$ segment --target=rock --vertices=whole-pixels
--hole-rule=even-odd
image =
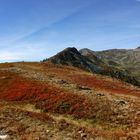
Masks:
[[[0,140],[3,140],[8,139],[9,136],[7,135],[0,135]]]
[[[81,138],[86,138],[87,136],[87,134],[83,133],[81,133]]]
[[[140,112],[139,110],[136,114],[136,116],[140,116]]]
[[[101,97],[102,96],[106,96],[102,93],[97,93],[96,95]]]
[[[92,90],[90,88],[83,86],[79,86],[78,84],[77,88],[81,90]]]
[[[64,80],[60,80],[56,82],[59,84],[69,84]]]
[[[120,106],[126,105],[126,101],[120,100],[116,100],[114,102],[118,105],[122,105]]]

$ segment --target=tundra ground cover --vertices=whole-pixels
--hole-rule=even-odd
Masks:
[[[139,98],[137,95],[139,91],[134,86],[130,87],[126,84],[119,81],[113,80],[106,77],[102,77],[95,75],[90,75],[90,74],[71,67],[54,66],[50,65],[48,66],[36,63],[24,63],[21,65],[20,63],[20,68],[28,71],[32,71],[34,74],[38,73],[38,76],[35,80],[28,72],[28,76],[24,77],[26,75],[26,71],[24,71],[24,75],[19,69],[19,64],[13,64],[8,66],[3,69],[11,67],[13,65],[15,70],[17,67],[17,72],[9,69],[9,71],[5,70],[0,70],[0,113],[6,115],[0,117],[2,124],[6,123],[7,119],[5,118],[7,115],[12,116],[12,113],[19,112],[24,114],[23,120],[25,121],[29,119],[28,117],[33,120],[29,122],[31,123],[34,119],[35,123],[40,120],[43,123],[50,123],[55,125],[51,129],[52,134],[57,127],[65,130],[65,133],[68,133],[65,126],[70,126],[71,130],[76,131],[71,139],[77,138],[81,139],[96,138],[103,138],[109,140],[119,138],[125,139],[132,138],[138,139],[140,132],[139,128],[140,122],[139,111],[140,113],[140,103]],[[35,112],[27,108],[25,108],[23,104],[32,104],[35,108],[41,112]],[[56,122],[55,118],[50,117],[54,115],[59,116],[64,115],[64,120],[61,120],[59,124],[54,123]],[[49,84],[49,79],[43,82],[39,80],[39,74],[44,75],[44,78],[50,78],[51,82]],[[28,129],[22,126],[24,125],[22,124],[14,126],[21,128],[23,132]],[[6,105],[2,103],[5,101],[9,104],[8,108],[3,109]],[[72,92],[75,91],[83,91],[85,90],[85,94],[80,94],[80,92]],[[73,121],[76,122],[80,122],[77,127]],[[65,89],[64,84],[71,87]],[[23,136],[27,138],[30,135],[26,134]],[[73,126],[67,124],[69,122],[73,123]],[[72,86],[68,84],[75,84],[78,86]],[[40,129],[38,124],[35,129]],[[82,127],[85,122],[88,124],[81,128]],[[85,88],[86,89],[90,90],[90,92],[86,92]],[[60,84],[53,84],[53,81]],[[10,118],[14,121],[15,118]],[[31,129],[33,129],[32,124],[31,125]],[[59,78],[59,81],[55,80]],[[98,91],[94,91],[95,88]],[[14,105],[14,111],[12,108]],[[44,126],[42,124],[42,129]],[[17,128],[17,133],[19,131]],[[86,138],[82,137],[86,136]]]

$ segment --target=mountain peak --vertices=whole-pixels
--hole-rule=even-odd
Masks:
[[[84,48],[78,51],[83,55],[93,54],[95,52],[87,48]]]
[[[136,49],[138,50],[139,49],[140,51],[140,47],[139,45]]]
[[[81,55],[75,47],[69,47],[67,48],[62,51],[58,53],[54,56],[48,59],[48,61],[55,64],[59,64],[72,65],[77,65],[75,64],[81,61],[82,61],[82,56]]]
[[[91,60],[94,64],[101,65],[99,64],[104,64],[104,62],[98,57],[97,57],[95,52],[87,48],[86,48],[79,50],[79,51],[81,55],[86,57]]]
[[[70,52],[79,53],[77,49],[74,47],[69,47],[65,49],[64,48],[63,52]]]
[[[93,72],[97,71],[96,72],[100,71],[100,67],[99,69],[98,66],[97,66],[90,60],[86,57],[82,55],[81,54],[75,47],[69,47],[58,53],[54,56],[48,59],[48,62],[50,62],[54,64],[63,64],[65,65],[77,67],[87,71]]]

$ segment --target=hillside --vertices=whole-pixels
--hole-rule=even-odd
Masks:
[[[7,140],[33,140],[37,139],[44,140],[63,140],[67,139],[72,140],[84,140],[101,139],[106,140],[121,139],[125,140],[132,139],[139,139],[140,133],[139,125],[140,127],[140,89],[129,84],[124,83],[115,79],[109,77],[93,74],[71,66],[59,65],[48,63],[27,63],[10,63],[0,64],[0,133],[0,137],[5,136]]]
[[[103,68],[99,65],[95,65],[97,64],[92,62],[92,61],[85,57],[80,54],[77,49],[73,47],[74,48],[67,48],[64,50],[60,52],[54,56],[48,59],[47,62],[49,62],[55,64],[59,64],[71,66],[78,67],[78,68],[92,72],[100,73],[100,72],[102,69]]]
[[[111,61],[115,62],[117,64],[112,64],[115,66],[119,67],[124,68],[129,71],[140,80],[140,47],[135,48],[137,49],[132,49],[128,50],[124,49],[115,49],[102,51],[94,52],[90,50],[86,49],[82,49],[81,52],[87,52],[87,51],[93,54],[97,57],[104,61],[105,63],[110,65]]]
[[[94,52],[88,50],[88,51],[83,50],[85,51],[83,53],[79,51],[75,48],[68,48],[60,52],[54,56],[46,60],[43,61],[45,62],[49,62],[55,64],[59,64],[71,66],[77,67],[84,70],[94,73],[104,75],[111,76],[111,77],[119,79],[125,82],[127,82],[137,86],[140,86],[140,82],[128,72],[125,69],[117,67],[111,66],[107,64],[101,59],[95,55],[94,56]]]

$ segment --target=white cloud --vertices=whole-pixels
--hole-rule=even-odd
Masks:
[[[20,57],[18,53],[14,53],[6,51],[2,51],[1,53],[0,51],[0,61],[10,61],[20,59]]]
[[[43,59],[48,57],[52,55],[51,54],[53,51],[53,47],[51,52],[50,53],[50,48],[47,46],[51,46],[46,42],[39,42],[37,43],[23,43],[13,44],[15,45],[11,47],[11,46],[4,48],[1,49],[0,54],[0,62],[4,62],[21,61],[38,61],[43,60]]]
[[[20,43],[16,44],[11,47],[11,46],[4,48],[0,50],[0,62],[8,62],[25,61],[40,61],[46,58],[48,58],[54,55],[60,51],[61,51],[65,48],[71,46],[76,46],[74,45],[70,45],[67,43],[60,43],[50,42],[44,41],[46,42],[29,43]]]

